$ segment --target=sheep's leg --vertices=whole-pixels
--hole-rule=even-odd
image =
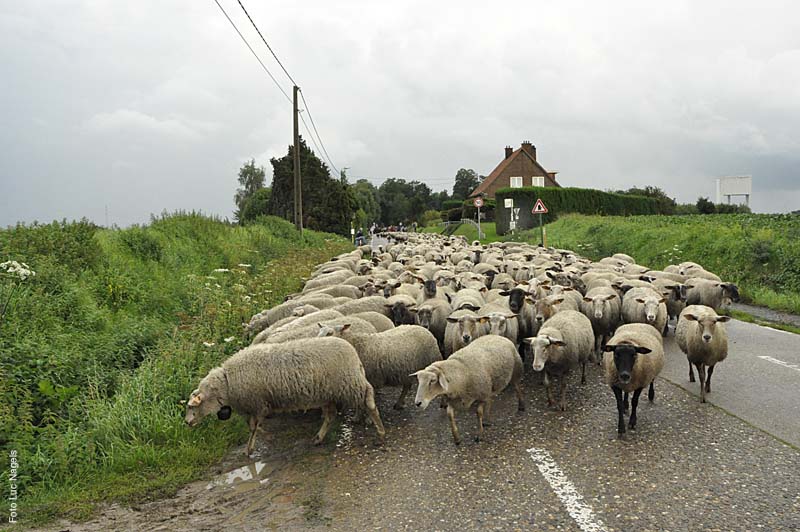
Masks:
[[[407,394],[411,386],[410,382],[403,383],[402,389],[400,395],[397,400],[393,407],[396,410],[402,410],[404,407],[404,401]]]
[[[478,420],[478,433],[475,437],[475,442],[479,442],[483,434],[484,426],[483,422],[484,412],[484,403],[478,403],[476,411],[477,416]]]
[[[654,381],[651,381],[649,386],[648,395],[648,401],[653,402],[655,396],[654,385]]]
[[[385,429],[382,422],[375,402],[374,393],[372,386],[368,384],[367,387],[366,399],[365,404],[371,418],[376,429],[380,442],[383,443],[385,439]]]
[[[454,442],[456,445],[460,445],[461,441],[455,419],[455,410],[451,405],[447,405],[447,412],[449,419],[451,427],[451,431],[453,436]]]
[[[701,363],[694,364],[697,368],[698,375],[698,379],[700,383],[700,388],[701,402],[706,403],[705,396],[705,383],[706,379],[705,366]]]
[[[251,416],[248,421],[249,426],[250,430],[250,435],[247,442],[246,453],[249,458],[253,450],[256,438],[256,434],[260,423],[260,416]]]
[[[637,419],[637,409],[640,395],[643,388],[639,388],[634,391],[632,399],[631,408],[631,412],[629,422],[629,428],[634,431]]]
[[[692,363],[690,361],[689,363],[689,382],[695,382],[695,380]]]
[[[483,424],[486,428],[492,426],[492,423],[490,421],[490,414],[491,408],[493,404],[491,399],[489,399],[484,403],[483,414]]]
[[[617,386],[612,386],[612,390],[615,396],[616,400],[618,415],[618,433],[623,434],[626,432],[624,420],[623,393],[621,389]]]
[[[560,377],[560,408],[563,412],[566,410],[566,377],[563,373]]]
[[[518,411],[525,411],[525,405],[522,393],[522,390],[519,381],[518,381],[513,384],[514,388],[518,401]]]
[[[711,379],[715,366],[716,365],[714,365],[707,366],[706,393],[710,393],[711,391],[711,384],[710,386]]]
[[[628,413],[629,409],[629,396],[628,392],[624,392],[623,407],[623,411]]]
[[[664,328],[662,334],[663,337],[667,337],[668,336],[669,328],[669,320],[665,323]]]
[[[552,395],[552,383],[548,377],[546,372],[545,374],[545,383],[547,395],[547,402],[548,406],[553,406],[554,404],[553,398]]]
[[[337,413],[335,404],[329,403],[322,407],[323,423],[313,441],[313,445],[319,445],[323,442],[326,435],[329,430],[331,424],[335,418]]]
[[[586,384],[586,375],[585,377],[586,370],[586,361],[582,361],[584,362],[581,362],[581,384]]]

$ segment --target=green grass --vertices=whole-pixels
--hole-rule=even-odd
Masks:
[[[156,218],[148,226],[109,230],[97,227],[85,221],[16,227],[0,231],[0,263],[9,259],[28,263],[37,275],[21,283],[8,276],[0,277],[0,308],[14,289],[6,316],[0,320],[0,451],[6,457],[11,449],[19,452],[19,487],[23,518],[28,525],[58,517],[87,518],[100,501],[130,502],[165,496],[201,474],[231,448],[245,439],[248,431],[240,419],[188,429],[183,422],[183,401],[207,371],[245,345],[241,325],[254,313],[282,301],[286,294],[296,290],[313,266],[352,247],[338,236],[307,231],[301,236],[288,221],[270,217],[243,228],[196,214],[178,214]],[[8,486],[8,468],[1,468],[0,485]],[[8,515],[9,501],[1,497],[0,515]]]
[[[419,229],[419,232],[424,233],[441,233],[443,230],[444,226],[440,224],[435,224],[437,225],[434,225],[423,227]]]
[[[686,261],[697,262],[726,280],[737,283],[744,300],[751,303],[794,313],[800,313],[800,215],[727,214],[723,215],[654,216],[607,217],[576,215],[565,215],[547,226],[548,245],[571,249],[593,260],[619,252],[630,254],[641,264],[656,269]],[[508,237],[508,239],[538,242],[539,236],[538,229]]]
[[[481,243],[495,242],[501,239],[496,232],[496,226],[494,222],[481,222],[481,231],[487,236],[481,240]],[[454,235],[463,235],[470,242],[478,239],[477,229],[474,225],[465,223],[460,226],[454,233]]]

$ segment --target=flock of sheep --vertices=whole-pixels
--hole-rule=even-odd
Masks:
[[[382,442],[386,433],[375,401],[374,390],[389,386],[402,388],[393,408],[403,408],[406,395],[417,382],[415,404],[425,409],[437,396],[446,408],[455,444],[461,442],[455,412],[476,407],[479,440],[494,397],[511,385],[516,393],[519,411],[525,407],[521,386],[524,359],[536,372],[543,372],[549,406],[567,409],[567,375],[579,369],[584,384],[587,362],[600,362],[617,402],[619,434],[625,433],[624,413],[630,410],[628,428],[635,428],[638,399],[646,387],[650,401],[654,399],[654,380],[664,365],[663,341],[674,318],[677,343],[689,361],[689,379],[694,382],[693,365],[697,369],[703,403],[716,364],[727,357],[726,317],[715,311],[738,298],[738,290],[698,264],[687,262],[656,271],[637,264],[629,255],[617,254],[592,262],[568,250],[538,247],[514,242],[471,244],[461,237],[411,233],[389,233],[389,243],[375,250],[365,245],[318,266],[300,293],[290,296],[284,303],[255,315],[245,327],[253,343],[211,370],[188,399],[186,421],[192,427],[212,413],[225,420],[235,411],[249,417],[250,435],[246,453],[251,454],[260,422],[271,414],[320,408],[324,421],[314,441],[321,443],[338,411],[349,408],[371,419]],[[555,380],[558,384],[558,398],[554,398]]]

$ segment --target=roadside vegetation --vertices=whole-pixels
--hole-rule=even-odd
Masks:
[[[656,269],[686,261],[698,262],[726,280],[736,282],[745,302],[800,314],[800,216],[788,214],[723,214],[707,215],[607,217],[570,214],[562,216],[556,222],[547,225],[548,245],[571,249],[593,260],[619,252],[631,254],[640,264]],[[507,237],[508,240],[539,241],[538,228]]]
[[[285,295],[299,288],[313,266],[352,247],[348,241],[330,234],[307,231],[301,236],[287,221],[269,216],[241,228],[191,212],[155,217],[149,225],[105,230],[86,221],[23,225],[0,231],[0,262],[9,262],[0,274],[0,449],[6,457],[12,449],[18,452],[20,516],[29,524],[61,516],[77,519],[88,517],[97,502],[113,500],[126,502],[161,497],[198,476],[248,435],[243,422],[238,419],[188,430],[184,425],[182,401],[210,368],[245,345],[241,326],[252,314],[282,301]],[[8,468],[0,469],[0,484],[8,486]],[[8,515],[9,500],[0,499],[0,514]]]

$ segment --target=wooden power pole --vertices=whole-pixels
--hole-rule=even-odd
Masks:
[[[302,232],[303,228],[302,209],[302,196],[300,166],[300,149],[299,134],[298,87],[294,85],[293,90],[293,128],[294,142],[293,157],[294,179],[294,220],[297,229]]]

